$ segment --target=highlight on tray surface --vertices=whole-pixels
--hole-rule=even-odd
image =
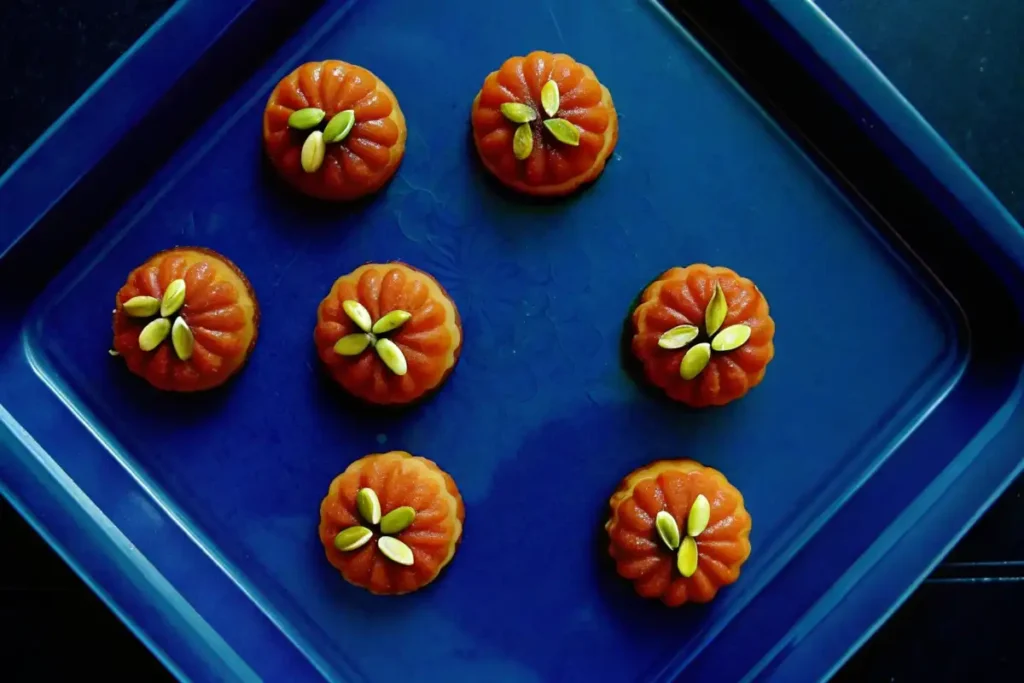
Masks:
[[[398,595],[415,591],[432,582],[451,561],[461,540],[466,509],[454,480],[431,460],[400,451],[386,453],[368,455],[353,463],[333,481],[321,505],[319,535],[329,561],[347,581],[376,594]]]
[[[462,345],[462,330],[458,311],[443,287],[430,275],[405,264],[396,262],[387,264],[367,264],[338,279],[319,306],[314,339],[320,357],[333,379],[352,395],[373,404],[407,404],[422,398],[445,382],[457,363]]]
[[[483,164],[498,180],[515,190],[534,195],[564,195],[597,178],[616,144],[618,132],[617,116],[609,90],[598,81],[593,71],[567,55],[536,51],[524,57],[512,57],[488,76],[473,102],[471,115],[474,141]]]
[[[672,608],[690,602],[704,603],[713,599],[721,587],[734,583],[739,578],[741,566],[750,554],[751,517],[744,508],[742,495],[720,472],[691,460],[662,460],[636,470],[627,476],[610,499],[611,515],[605,526],[610,540],[609,551],[621,576],[632,581],[638,594],[647,598],[657,598]]]
[[[352,200],[377,190],[387,182],[396,171],[403,157],[407,133],[405,120],[394,93],[369,70],[338,60],[305,63],[279,82],[267,102],[263,122],[263,135],[266,151],[278,174],[301,192],[317,198],[331,200]]]
[[[213,251],[197,247],[180,247],[158,253],[130,273],[125,284],[116,295],[113,317],[113,354],[122,356],[130,370],[158,389],[185,392],[209,389],[222,384],[241,368],[255,345],[259,323],[259,308],[253,290],[242,272],[229,260]]]
[[[775,327],[766,299],[754,283],[727,268],[696,264],[684,268],[676,267],[667,271],[646,288],[632,314],[632,352],[642,365],[646,378],[673,399],[694,407],[726,404],[743,396],[763,379],[767,365],[774,356],[773,340]]]

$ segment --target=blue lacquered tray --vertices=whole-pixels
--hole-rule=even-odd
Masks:
[[[5,495],[178,676],[200,680],[491,681],[813,680],[828,675],[887,616],[1021,468],[1024,436],[1019,404],[1024,363],[1024,234],[936,135],[811,3],[799,0],[718,3],[630,0],[481,2],[182,0],[0,180],[0,485]],[[155,393],[109,357],[111,300],[127,272],[153,252],[178,244],[210,246],[236,261],[254,284],[264,314],[259,342],[245,372],[221,391],[186,398]],[[353,410],[322,377],[311,342],[316,305],[337,276],[366,261],[401,259],[435,274],[464,316],[465,343],[458,371],[431,402],[401,413]],[[761,387],[729,407],[693,412],[659,399],[635,383],[621,363],[621,334],[630,303],[646,283],[671,265],[724,264],[757,281],[772,305],[778,352]],[[484,77],[507,57],[539,48],[567,52],[591,66],[614,95],[622,126],[616,152],[598,183],[567,200],[536,202],[509,195],[484,176],[468,136],[469,105]],[[743,492],[754,519],[753,552],[740,580],[709,605],[673,610],[637,598],[607,562],[602,528],[608,497],[624,474],[655,459],[685,456],[719,467]],[[402,599],[375,598],[343,582],[325,560],[315,532],[319,503],[331,478],[364,453],[402,448],[437,460],[458,482],[468,507],[464,543],[440,582]],[[304,200],[283,189],[261,158],[262,104],[278,79],[303,61],[340,58],[370,67],[395,90],[410,125],[407,155],[395,179],[373,199],[345,208]]]

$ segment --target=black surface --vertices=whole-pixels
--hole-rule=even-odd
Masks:
[[[94,675],[104,680],[144,681],[156,683],[175,680],[153,656],[78,578],[4,500],[0,497],[0,537],[2,544],[0,567],[0,681],[21,682],[55,681],[69,675],[78,677]]]
[[[818,0],[818,4],[853,38],[959,152],[1019,219],[1024,218],[1024,135],[1024,58],[1019,37],[1024,26],[1024,3],[996,0]],[[1024,482],[1018,481],[993,507],[935,573],[836,677],[837,681],[1006,681],[1018,679],[1024,656],[1018,643],[1024,630],[1018,624],[1024,600]],[[69,674],[144,681],[170,680],[163,668],[8,505],[0,501],[0,625],[0,680],[51,680]],[[171,4],[170,0],[94,0],[78,3],[55,0],[0,0],[0,81],[6,85],[0,96],[0,173],[9,166]]]
[[[964,159],[1015,216],[1019,222],[1024,223],[1024,112],[1024,3],[1017,0],[816,0],[816,4],[851,38]]]

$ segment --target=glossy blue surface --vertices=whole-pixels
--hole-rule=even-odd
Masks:
[[[583,15],[570,1],[433,5],[393,0],[325,4],[274,57],[244,52],[244,29],[270,10],[241,1],[206,9],[185,1],[57,129],[97,128],[83,151],[46,139],[0,182],[0,283],[19,285],[0,313],[0,417],[9,426],[0,473],[4,491],[179,675],[199,678],[387,680],[637,680],[825,673],[894,604],[1020,465],[1019,349],[978,356],[978,302],[945,264],[922,263],[899,238],[865,217],[665,12],[645,1],[599,0]],[[199,244],[226,253],[249,275],[262,305],[262,334],[247,369],[223,391],[187,399],[153,393],[108,356],[110,303],[125,274],[153,252],[175,244]],[[460,306],[466,338],[459,369],[431,402],[402,413],[354,412],[322,377],[310,342],[316,305],[337,276],[368,260],[402,259],[435,274]],[[666,267],[700,261],[726,265],[757,281],[772,305],[778,351],[764,383],[742,401],[719,410],[687,411],[644,392],[622,368],[619,336],[633,296]],[[507,57],[539,47],[568,52],[592,67],[614,96],[622,124],[615,156],[596,185],[565,201],[536,203],[506,194],[484,176],[468,138],[468,106],[485,75]],[[754,520],[753,553],[740,581],[709,606],[673,611],[638,599],[604,559],[606,500],[623,474],[653,459],[694,456],[724,471],[744,493]],[[315,533],[318,503],[332,477],[365,453],[394,447],[431,457],[454,476],[468,505],[465,541],[442,581],[402,600],[376,599],[342,582],[324,560]],[[397,93],[409,124],[408,153],[393,183],[355,208],[319,205],[284,191],[262,162],[259,134],[261,108],[276,80],[305,60],[339,57],[369,67]],[[966,172],[878,82],[858,73],[856,56],[804,3],[775,3],[856,91],[870,114],[896,116],[892,159],[923,185],[939,183],[934,200],[950,217],[933,230],[962,236],[981,255],[962,267],[1002,309],[1009,329],[1020,328],[1021,232]],[[227,43],[252,77],[231,89],[195,130],[182,130],[179,113],[227,84],[228,65],[206,56]],[[90,238],[66,263],[49,240],[63,233]],[[129,169],[153,149],[155,175],[141,186]],[[160,155],[157,133],[189,138],[169,159]],[[130,94],[121,126],[111,126],[105,106]],[[114,216],[78,207],[118,205],[118,192],[132,196]],[[750,2],[767,27],[782,20],[763,3]],[[969,465],[988,478],[967,487]],[[181,77],[190,87],[164,94]]]

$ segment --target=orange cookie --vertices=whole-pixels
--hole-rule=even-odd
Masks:
[[[766,299],[751,281],[726,268],[697,264],[682,268],[672,268],[647,287],[632,315],[633,332],[632,351],[642,365],[646,377],[673,399],[694,407],[725,404],[743,396],[763,379],[767,365],[774,356],[773,339],[775,328]]]
[[[255,345],[259,323],[259,307],[252,288],[242,272],[229,260],[211,250],[195,247],[182,247],[160,252],[130,273],[125,284],[117,293],[113,318],[113,348],[125,361],[130,370],[161,390],[186,392],[210,389],[223,383],[241,368]]]
[[[465,515],[465,507],[455,482],[432,461],[399,450],[388,453],[369,455],[353,463],[331,483],[328,494],[322,502],[319,534],[329,561],[347,581],[376,594],[397,595],[415,591],[432,582],[451,561],[461,539]]]
[[[289,183],[305,194],[322,199],[339,201],[352,200],[377,190],[387,182],[396,171],[403,157],[407,132],[405,120],[394,94],[384,83],[366,69],[337,60],[303,64],[279,82],[269,99],[264,112],[263,135],[268,156],[280,175]]]
[[[593,71],[567,55],[536,51],[526,56],[509,58],[499,70],[488,75],[472,104],[472,121],[474,140],[483,163],[501,182],[516,190],[533,195],[565,195],[600,175],[618,140],[618,120],[610,92],[597,79]]]
[[[638,594],[646,598],[657,598],[669,606],[675,607],[690,602],[704,603],[713,599],[721,587],[734,583],[739,578],[741,566],[750,554],[751,517],[745,509],[742,495],[720,472],[690,460],[663,460],[634,471],[624,479],[610,500],[611,516],[605,526],[610,538],[609,551],[621,576],[632,581]]]
[[[367,264],[338,279],[319,306],[314,339],[320,357],[336,382],[353,395],[370,403],[398,405],[414,402],[441,385],[452,371],[458,360],[462,343],[462,331],[458,310],[441,285],[431,276],[410,266],[398,262],[387,264]]]

